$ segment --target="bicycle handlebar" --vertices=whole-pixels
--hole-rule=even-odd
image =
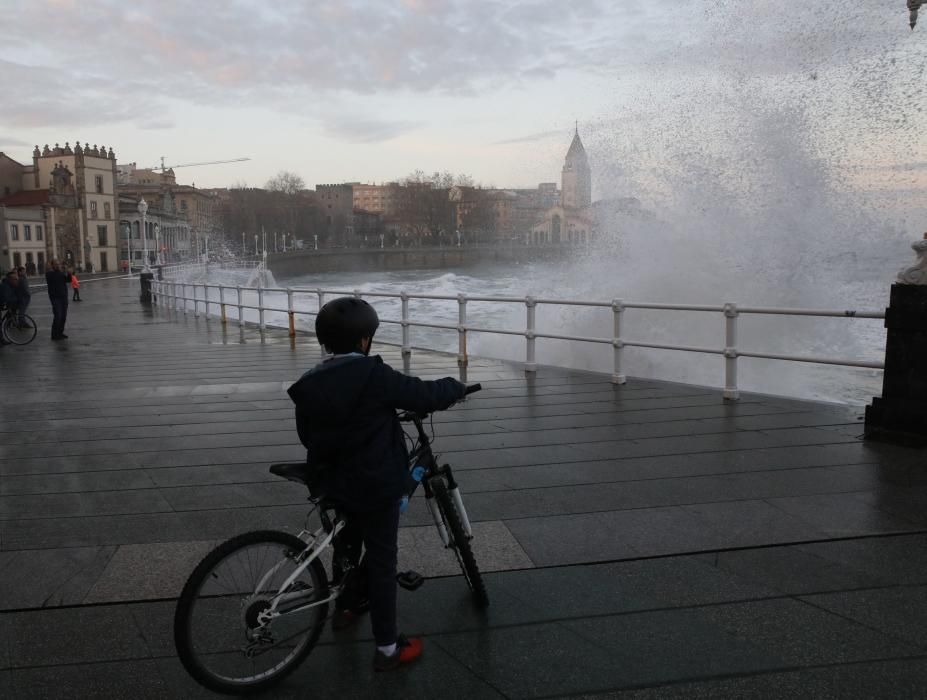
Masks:
[[[416,420],[414,419],[424,420],[429,414],[425,412],[404,411],[397,416],[401,422],[408,422]],[[465,392],[465,396],[479,391],[483,388],[479,382],[471,385],[466,386]]]

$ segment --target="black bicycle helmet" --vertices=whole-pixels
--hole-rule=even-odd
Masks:
[[[379,325],[378,315],[371,305],[362,299],[351,297],[341,297],[328,302],[321,308],[316,318],[315,329],[318,340],[328,351],[337,354],[359,351],[361,338],[372,339]]]

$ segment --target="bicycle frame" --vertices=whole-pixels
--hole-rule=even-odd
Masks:
[[[432,478],[443,476],[447,479],[450,493],[453,498],[468,538],[472,538],[472,528],[450,465],[446,464],[439,466],[431,447],[431,440],[424,428],[423,421],[427,415],[408,412],[399,415],[400,422],[412,422],[416,430],[418,443],[410,455],[410,471],[418,466],[424,467],[425,471],[421,481],[432,518],[446,549],[455,546],[442,518],[429,483]],[[280,592],[273,596],[271,606],[257,616],[257,620],[262,627],[279,616],[303,611],[325,604],[338,598],[343,590],[344,583],[335,588],[326,599],[310,603],[282,612],[278,610],[279,605],[299,597],[298,593],[286,592],[305,570],[327,547],[331,546],[334,538],[345,526],[345,520],[339,517],[332,521],[324,507],[316,504],[308,516],[319,510],[323,525],[312,533],[305,529],[297,536],[308,544],[297,557],[303,559],[279,588]],[[281,565],[282,561],[268,571],[259,582],[254,593],[259,594]]]

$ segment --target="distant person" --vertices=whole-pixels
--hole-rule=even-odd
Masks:
[[[68,287],[70,280],[69,275],[61,270],[57,260],[51,260],[50,268],[46,273],[47,289],[53,312],[53,320],[51,332],[51,340],[57,340],[69,338],[64,333],[64,327],[66,322],[68,306]]]
[[[25,267],[20,266],[17,271],[18,273],[18,297],[19,305],[18,310],[20,323],[25,323],[24,316],[31,301],[31,291]]]
[[[72,272],[70,278],[70,284],[73,291],[72,301],[81,301],[79,289],[80,289],[80,283],[76,274],[77,273]]]

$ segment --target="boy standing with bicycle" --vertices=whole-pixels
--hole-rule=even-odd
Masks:
[[[396,409],[423,412],[443,410],[464,396],[465,386],[451,377],[428,382],[397,372],[369,352],[380,319],[367,301],[346,296],[323,305],[316,319],[315,329],[319,342],[331,356],[305,374],[287,390],[296,407],[297,430],[311,465],[326,465],[320,489],[346,513],[347,524],[335,540],[335,563],[344,575],[343,563],[356,564],[356,569],[348,571],[348,589],[356,595],[339,597],[337,619],[343,625],[352,621],[369,606],[376,647],[374,658],[375,671],[387,671],[421,656],[422,640],[399,635],[396,621],[398,533],[401,497],[406,493],[409,464],[404,433],[396,415]],[[364,556],[357,561],[363,544]]]

